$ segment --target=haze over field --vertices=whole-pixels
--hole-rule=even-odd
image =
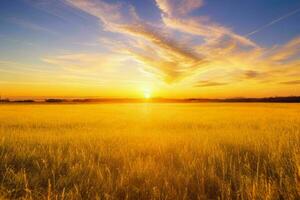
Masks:
[[[1,2],[0,11],[0,72],[0,93],[4,96],[13,97],[28,96],[60,96],[132,97],[136,98],[145,97],[186,98],[194,97],[213,98],[278,96],[300,95],[300,72],[299,68],[300,44],[300,2],[296,0],[270,0],[264,1],[258,0],[244,1],[234,0],[229,2],[201,0],[51,0],[15,0]]]

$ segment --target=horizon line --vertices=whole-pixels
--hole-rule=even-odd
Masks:
[[[225,102],[223,103],[230,102],[247,102],[251,103],[260,102],[281,103],[279,102],[286,103],[300,103],[300,96],[274,96],[272,97],[268,97],[250,98],[245,97],[223,98],[166,98],[161,97],[155,98],[48,98],[38,99],[28,98],[18,99],[0,98],[0,103],[142,103],[146,102],[153,103],[190,103],[213,102],[220,103]]]

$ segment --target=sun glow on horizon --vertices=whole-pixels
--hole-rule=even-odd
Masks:
[[[152,93],[151,89],[147,88],[143,90],[143,95],[145,99],[150,99],[152,97]]]
[[[151,94],[149,93],[145,93],[144,96],[145,99],[150,99],[151,98]]]
[[[131,98],[148,99],[161,97],[168,98],[228,98],[241,97],[300,96],[300,76],[298,67],[300,62],[300,30],[297,23],[300,19],[300,1],[296,4],[296,0],[284,1],[282,5],[275,4],[270,0],[269,4],[272,8],[269,13],[264,12],[265,1],[249,1],[249,12],[233,12],[238,8],[244,9],[244,3],[238,1],[224,7],[222,1],[212,2],[208,0],[158,0],[142,1],[122,0],[66,0],[54,1],[44,0],[42,4],[37,1],[14,0],[16,1],[1,1],[0,32],[0,95],[11,98],[28,97],[78,97]],[[49,16],[48,10],[55,13]],[[63,16],[64,21],[57,17]],[[251,13],[258,13],[254,17]],[[237,18],[246,19],[236,21]]]

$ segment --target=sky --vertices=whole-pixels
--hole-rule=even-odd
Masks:
[[[10,0],[0,2],[0,96],[5,97],[83,97],[128,98],[160,97],[171,98],[217,98],[283,96],[300,95],[300,0],[249,0],[245,1],[235,0]]]

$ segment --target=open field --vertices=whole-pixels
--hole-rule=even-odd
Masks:
[[[146,104],[89,104],[67,105],[0,105],[0,199],[151,199],[300,199],[300,104],[225,104],[212,103],[192,104]]]

